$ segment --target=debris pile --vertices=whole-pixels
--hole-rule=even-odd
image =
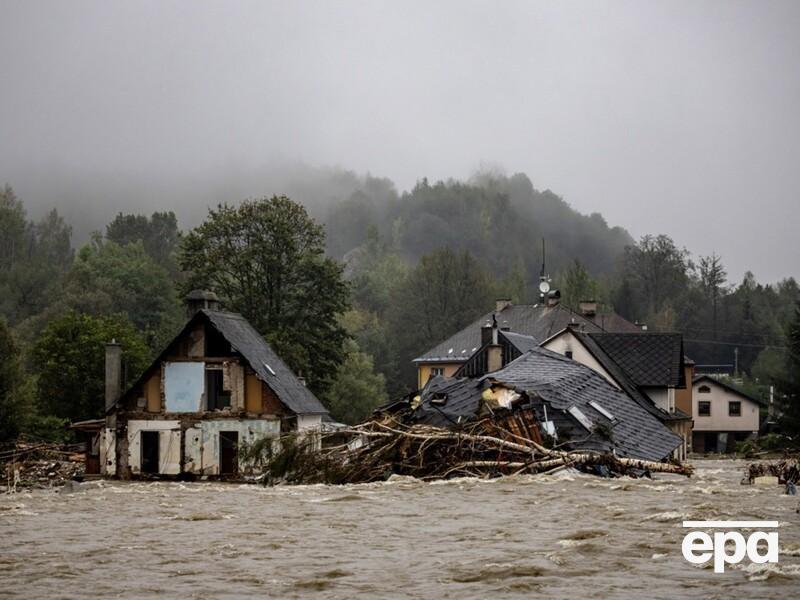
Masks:
[[[5,472],[7,491],[13,491],[19,488],[44,487],[59,486],[70,480],[82,477],[85,469],[83,449],[83,444],[62,445],[58,444],[17,441],[13,447],[0,451],[0,462]]]
[[[360,483],[386,480],[391,475],[405,475],[427,480],[466,476],[489,478],[506,475],[550,473],[568,467],[596,473],[637,476],[657,472],[691,475],[692,467],[685,464],[649,461],[618,457],[611,454],[587,451],[566,451],[548,447],[521,432],[526,431],[519,421],[521,416],[518,412],[513,419],[482,418],[453,429],[415,423],[407,424],[391,415],[384,414],[362,424],[336,431],[336,445],[329,447],[324,432],[321,441],[312,436],[300,434],[290,437],[282,436],[280,444],[263,446],[264,483]]]
[[[765,462],[751,463],[747,466],[745,476],[745,481],[749,483],[753,483],[757,477],[761,477],[768,476],[777,477],[779,483],[784,484],[789,482],[800,483],[800,464],[796,458],[791,458],[774,462]]]

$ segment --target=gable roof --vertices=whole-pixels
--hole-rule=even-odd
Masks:
[[[254,371],[259,379],[268,385],[285,405],[297,414],[324,414],[329,412],[310,390],[302,383],[262,337],[244,317],[239,314],[205,309],[200,311],[231,345],[234,350],[238,351]]]
[[[262,337],[241,314],[205,309],[201,309],[186,324],[181,331],[140,377],[107,412],[114,408],[130,391],[143,383],[153,369],[165,360],[174,344],[185,335],[200,321],[206,322],[221,334],[230,344],[233,350],[239,353],[253,370],[258,378],[273,390],[281,402],[296,414],[325,414],[329,412],[309,389],[302,383]]]
[[[731,385],[709,375],[704,374],[694,377],[692,381],[692,385],[704,380],[718,385],[729,392],[736,394],[761,406],[767,406],[767,402],[759,398],[750,395],[738,389]]]
[[[587,331],[623,331],[640,332],[640,328],[614,313],[598,313],[592,316],[585,316],[560,304],[553,307],[539,304],[533,305],[517,305],[509,304],[500,312],[488,312],[446,340],[438,344],[414,360],[414,362],[464,362],[481,347],[481,327],[495,316],[500,327],[509,327],[510,331],[503,332],[533,337],[536,342],[541,342],[571,323],[578,323],[583,325]]]
[[[421,402],[414,412],[414,418],[427,424],[442,427],[450,427],[474,418],[480,409],[481,398],[484,387],[482,383],[474,379],[460,378],[450,378],[439,375],[431,378],[420,392]],[[446,402],[440,406],[430,401],[438,394],[446,395]]]
[[[618,365],[636,386],[647,387],[680,387],[685,386],[683,339],[680,333],[657,333],[641,332],[635,333],[601,333],[591,332],[587,334],[606,355]]]
[[[620,455],[660,461],[682,443],[682,438],[669,430],[656,417],[624,392],[617,389],[597,372],[588,367],[554,352],[539,347],[531,350],[501,369],[482,378],[511,385],[532,395],[537,395],[554,409],[565,411],[573,406],[579,408],[595,426],[600,423],[611,426],[612,440],[605,442],[608,447],[613,449]],[[616,421],[611,421],[591,405],[592,400],[616,417]]]
[[[691,419],[691,416],[676,408],[674,412],[670,413],[658,407],[649,396],[638,387],[623,368],[605,352],[601,346],[597,343],[594,335],[587,334],[570,328],[569,331],[600,364],[619,387],[643,408],[662,421]]]

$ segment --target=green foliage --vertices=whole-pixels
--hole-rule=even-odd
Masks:
[[[63,302],[67,308],[91,315],[103,315],[125,313],[134,325],[144,332],[149,341],[155,339],[162,328],[174,329],[183,316],[172,279],[166,270],[157,264],[146,251],[142,241],[130,242],[123,246],[113,242],[104,242],[96,237],[93,241],[80,249],[72,268],[66,277]]]
[[[124,315],[96,317],[75,313],[69,313],[50,322],[40,335],[33,349],[34,372],[38,375],[38,401],[42,414],[74,420],[83,420],[101,417],[104,413],[105,344],[113,339],[122,345],[124,369],[129,383],[134,381],[149,363],[150,353],[142,336]]]
[[[121,246],[141,242],[145,251],[153,260],[157,264],[172,274],[177,272],[175,257],[180,237],[176,217],[173,212],[154,212],[149,219],[145,215],[124,214],[120,213],[106,226],[106,238],[111,241]]]
[[[186,289],[209,288],[222,296],[227,307],[244,315],[267,340],[294,371],[306,377],[312,390],[319,393],[329,385],[344,357],[343,344],[347,334],[337,319],[349,306],[348,288],[342,277],[342,266],[324,255],[324,231],[308,215],[303,207],[286,197],[245,201],[237,207],[222,205],[210,211],[207,220],[185,237],[179,259],[181,267],[189,274]]]
[[[19,351],[4,320],[0,318],[0,443],[15,439],[23,426],[25,415],[25,407],[20,394],[22,375],[20,368]]]
[[[39,313],[46,307],[58,286],[61,277],[72,262],[73,254],[70,243],[71,229],[54,209],[37,223],[28,222],[25,209],[10,187],[6,186],[0,193],[0,314],[6,317],[11,325],[15,325],[26,318]]]
[[[345,345],[347,354],[345,359],[339,368],[336,378],[326,394],[324,400],[334,420],[349,424],[356,424],[372,413],[374,409],[387,401],[384,375],[375,372],[373,360],[371,356],[360,351],[357,343],[349,339]]]
[[[795,308],[795,315],[787,330],[786,374],[779,383],[780,396],[782,399],[781,406],[783,414],[782,422],[787,431],[795,435],[800,435],[800,301],[798,301]]]
[[[572,263],[567,270],[558,277],[556,282],[556,286],[561,293],[561,303],[576,311],[578,310],[580,302],[586,300],[592,300],[599,301],[601,293],[599,282],[593,279],[581,262],[576,259]]]
[[[394,303],[388,316],[394,345],[403,360],[398,362],[398,369],[401,374],[401,381],[407,385],[415,383],[414,368],[410,360],[442,341],[477,318],[491,307],[495,286],[492,279],[473,256],[468,251],[456,252],[448,248],[442,248],[422,257],[403,284],[394,294]]]

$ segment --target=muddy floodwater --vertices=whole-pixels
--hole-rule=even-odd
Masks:
[[[380,598],[593,597],[791,598],[800,594],[800,520],[797,497],[786,496],[778,486],[741,486],[743,461],[697,461],[697,475],[690,479],[661,475],[656,480],[602,479],[587,476],[510,478],[492,481],[460,480],[432,483],[403,479],[384,483],[342,487],[314,486],[265,488],[252,485],[212,483],[140,483],[100,482],[92,489],[65,494],[44,490],[0,496],[0,598],[230,598],[257,597]],[[777,520],[780,524],[780,563],[761,565],[743,563],[721,574],[685,563],[680,548],[685,520]]]

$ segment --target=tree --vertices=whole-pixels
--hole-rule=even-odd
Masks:
[[[559,279],[558,287],[561,294],[561,302],[573,310],[577,310],[581,301],[588,300],[598,300],[599,286],[597,282],[593,279],[580,261],[575,259],[567,270]]]
[[[0,318],[0,443],[15,439],[21,430],[25,414],[25,408],[20,396],[21,373],[19,355],[19,351],[4,320]]]
[[[785,377],[780,383],[778,387],[782,401],[783,422],[787,430],[795,434],[800,434],[800,300],[796,304],[794,318],[788,328],[786,339],[787,347]]]
[[[347,354],[339,369],[336,377],[324,398],[333,418],[338,421],[349,424],[355,424],[362,420],[376,408],[387,401],[384,375],[375,372],[372,357],[360,351],[355,341],[347,339],[345,346]]]
[[[121,246],[114,242],[105,242],[96,235],[93,241],[81,248],[72,268],[66,278],[64,289],[64,302],[68,308],[94,316],[125,313],[134,325],[146,334],[150,342],[157,338],[162,329],[174,329],[183,316],[172,279],[167,271],[156,263],[146,252],[142,240]]]
[[[448,248],[442,248],[423,256],[397,293],[390,318],[390,339],[394,340],[402,382],[410,383],[413,379],[413,365],[409,362],[421,352],[445,339],[474,320],[490,308],[495,285],[493,280],[468,251],[456,252]]]
[[[149,219],[143,215],[126,214],[120,213],[106,226],[106,238],[121,246],[138,242],[142,243],[145,251],[155,262],[171,273],[176,273],[175,254],[177,250],[180,236],[177,223],[177,219],[173,211],[167,212],[154,212]]]
[[[724,293],[724,286],[726,281],[727,275],[721,262],[721,258],[712,253],[712,256],[700,257],[698,267],[701,287],[711,307],[711,315],[713,340],[717,340],[718,310],[718,305],[721,293]]]
[[[33,349],[33,370],[38,376],[38,401],[40,410],[44,413],[72,420],[81,420],[102,417],[104,410],[105,345],[115,339],[122,347],[123,366],[128,384],[133,382],[149,364],[150,354],[141,335],[124,315],[96,317],[75,313],[69,313],[50,322],[38,338]]]
[[[63,275],[69,267],[73,259],[73,252],[70,244],[71,230],[54,208],[37,224],[28,222],[23,205],[16,197],[12,189],[7,186],[0,192],[0,313],[6,317],[12,326],[25,319],[42,311],[52,299]]]
[[[321,393],[335,376],[344,356],[343,343],[347,335],[338,318],[349,306],[348,285],[342,280],[342,265],[324,256],[325,240],[323,229],[309,217],[305,208],[284,196],[249,200],[236,207],[224,204],[210,210],[207,220],[184,238],[178,261],[188,277],[185,289],[208,288],[220,294],[227,306],[245,316],[276,350],[292,369],[306,377],[312,390]]]
[[[654,236],[646,235],[635,245],[626,247],[624,259],[624,276],[629,280],[635,291],[636,296],[642,301],[648,319],[670,307],[674,308],[676,301],[688,285],[689,273],[693,266],[686,250],[677,248],[672,239],[665,235]]]

